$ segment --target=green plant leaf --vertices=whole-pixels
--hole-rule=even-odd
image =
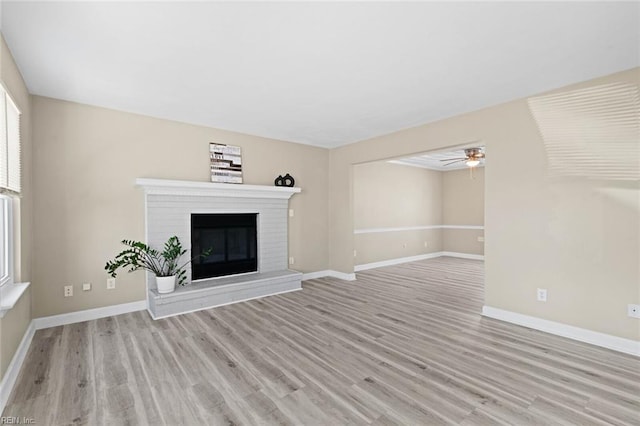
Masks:
[[[180,258],[188,251],[181,246],[178,236],[172,236],[164,244],[162,251],[153,248],[142,242],[131,240],[122,240],[121,242],[126,248],[116,255],[114,259],[106,262],[105,269],[110,276],[116,278],[118,269],[126,269],[129,273],[140,269],[149,271],[159,277],[176,275],[177,284],[182,286],[187,284],[187,280],[185,267],[196,258],[209,256],[213,248],[208,249],[200,255],[192,258],[181,264],[179,262]]]

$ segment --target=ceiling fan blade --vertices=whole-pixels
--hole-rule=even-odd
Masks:
[[[447,161],[451,161],[455,160],[456,161],[465,160],[468,158],[466,157],[462,157],[458,158],[454,158],[444,159],[439,160],[442,162]]]
[[[450,163],[443,164],[443,166],[447,166],[451,164],[467,160],[466,158],[461,158],[463,159],[458,159],[454,161],[448,162]],[[445,161],[447,160],[442,160]]]

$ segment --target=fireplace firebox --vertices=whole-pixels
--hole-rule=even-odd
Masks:
[[[192,280],[196,280],[257,271],[257,213],[239,213],[237,214],[191,214],[191,244],[192,256],[197,256],[192,263]],[[207,256],[199,256],[210,248],[212,252]]]

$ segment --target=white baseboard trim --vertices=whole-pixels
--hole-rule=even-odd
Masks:
[[[624,353],[640,357],[640,341],[636,341],[589,330],[561,323],[526,315],[487,306],[483,306],[482,315],[491,318],[500,320],[571,339],[591,344]]]
[[[308,273],[303,273],[302,281],[325,277],[331,277],[340,279],[348,281],[352,281],[356,280],[355,272],[350,274],[337,271],[333,270],[324,270]]]
[[[476,260],[484,260],[484,255],[472,254],[463,253],[455,252],[443,251],[442,253],[441,251],[441,256],[446,256],[460,258]]]
[[[16,381],[35,333],[34,321],[31,321],[4,375],[0,384],[0,413],[3,412],[7,403]]]
[[[375,262],[365,264],[355,265],[354,269],[356,272],[365,270],[394,265],[411,262],[428,259],[434,258],[442,256],[442,252],[434,252],[425,254],[393,259]]]
[[[139,311],[147,309],[147,300],[139,301],[103,307],[50,316],[32,319],[36,330],[81,322],[103,318],[116,315]]]
[[[312,272],[308,273],[304,273],[302,277],[302,281],[303,281],[330,276],[331,272],[330,270],[324,270],[320,271]]]
[[[356,279],[356,274],[354,273],[345,273],[333,270],[326,271],[329,272],[327,276],[347,281],[355,281]]]

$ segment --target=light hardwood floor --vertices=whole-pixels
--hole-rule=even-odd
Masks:
[[[369,424],[381,425],[484,424],[546,425],[551,424],[640,424],[640,359],[498,321],[481,317],[483,263],[471,260],[440,258],[358,273],[356,283],[325,278],[305,282],[302,291],[154,321],[145,311],[38,331],[4,415],[33,417],[39,425],[87,424],[108,425],[128,424],[173,425],[309,424],[316,425]]]

